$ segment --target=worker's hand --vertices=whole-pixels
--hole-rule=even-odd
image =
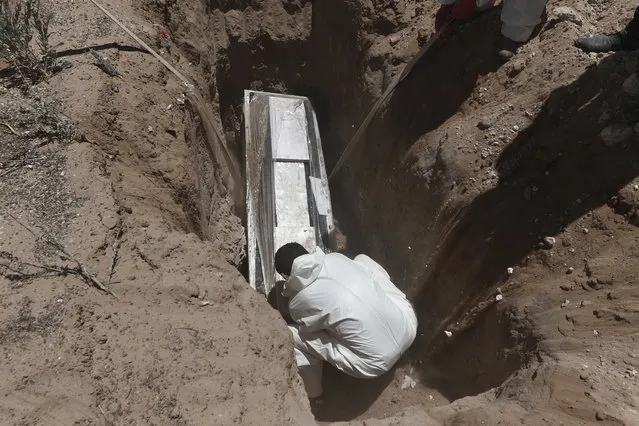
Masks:
[[[457,0],[453,7],[452,14],[452,20],[462,20],[468,18],[476,9],[476,0]]]
[[[453,10],[456,4],[452,4],[448,5],[441,5],[440,9],[437,12],[435,16],[435,29],[437,32],[445,25],[449,23],[453,20]]]

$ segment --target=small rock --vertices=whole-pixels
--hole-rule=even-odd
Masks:
[[[56,302],[59,303],[63,303],[63,299],[59,298],[61,299],[57,299]]]
[[[416,381],[409,376],[407,375],[405,375],[404,380],[401,386],[401,389],[404,390],[410,388],[415,388],[417,383],[416,382]]]
[[[572,8],[563,6],[554,8],[552,13],[555,18],[561,21],[566,21],[571,22],[579,26],[583,25],[583,17],[577,12]]]
[[[393,397],[391,399],[391,403],[394,404],[395,404],[399,402],[399,397],[397,395],[393,395]]]
[[[496,290],[497,295],[498,294],[502,294],[502,289],[498,287]]]
[[[153,127],[152,126],[148,126],[148,132],[153,132]]]
[[[551,248],[555,245],[556,241],[557,240],[553,237],[549,236],[543,238],[543,241],[546,246],[546,247]]]
[[[521,128],[517,125],[514,125],[512,128],[512,129],[514,132],[518,132],[520,129]]]
[[[639,185],[635,184],[634,186],[633,184],[633,190],[638,191],[639,191]]]
[[[632,96],[639,96],[639,76],[635,73],[631,75],[624,81],[624,82],[622,87],[625,92]]]
[[[169,413],[169,417],[172,419],[178,419],[182,416],[178,407],[174,407],[172,411]]]
[[[623,124],[614,124],[605,128],[601,131],[600,136],[603,142],[607,146],[613,146],[630,139],[634,136],[635,132],[633,128],[627,125]]]
[[[566,272],[566,274],[572,274],[574,272],[574,268],[573,267],[569,267]]]
[[[517,76],[519,74],[524,70],[528,63],[528,61],[527,60],[522,58],[514,61],[510,64],[509,64],[507,69],[506,72],[508,76],[508,77],[513,78]]]
[[[600,334],[601,333],[597,330],[593,330],[593,335],[595,336],[599,336]]]
[[[503,295],[501,294],[499,294],[495,296],[495,301],[497,302],[501,302],[503,299]]]
[[[100,344],[106,344],[108,340],[108,337],[106,335],[102,335],[99,339],[100,340],[98,340]]]
[[[507,273],[508,275],[512,275],[514,273],[514,269],[512,267],[508,267],[507,269]]]
[[[587,228],[582,228],[582,232],[585,234],[588,234],[589,233],[589,229]]]
[[[389,41],[391,45],[392,46],[396,45],[401,39],[401,37],[399,34],[395,34],[391,36],[390,35]]]
[[[577,251],[573,248],[570,248],[569,251],[570,253],[574,253]]]
[[[598,412],[596,412],[595,416],[596,420],[601,421],[605,420],[605,416],[602,414]]]
[[[561,308],[563,308],[567,307],[570,303],[571,302],[567,299],[565,299],[561,304]]]
[[[235,41],[240,40],[245,38],[246,29],[246,25],[245,18],[241,10],[231,10],[225,14],[225,21],[226,31],[230,39]]]
[[[452,338],[452,332],[451,332],[447,330],[445,330],[444,333],[446,336],[450,338],[451,336]]]
[[[485,119],[482,119],[478,122],[477,127],[482,130],[487,130],[493,126],[493,124],[492,119],[488,118],[483,118]]]
[[[572,289],[573,288],[569,285],[560,285],[560,289],[564,291],[571,291]]]
[[[175,138],[177,138],[177,130],[172,128],[168,128],[164,131]]]

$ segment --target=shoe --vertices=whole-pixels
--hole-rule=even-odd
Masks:
[[[497,53],[499,57],[505,61],[509,60],[516,55],[519,48],[523,43],[517,42],[505,37],[502,37],[498,49],[499,49]]]
[[[589,37],[579,38],[575,40],[575,46],[588,53],[593,52],[597,53],[615,51],[627,51],[639,49],[639,31],[624,31],[626,30],[607,35],[601,35]]]
[[[615,51],[639,50],[639,6],[635,11],[633,19],[628,24],[624,30],[611,34],[588,37],[578,38],[574,41],[575,46],[588,53],[592,52],[597,53]]]
[[[623,50],[623,32],[606,35],[601,35],[589,37],[578,38],[574,41],[575,46],[587,53],[595,52],[595,53],[615,51]]]

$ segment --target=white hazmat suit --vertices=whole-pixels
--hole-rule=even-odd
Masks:
[[[522,43],[528,41],[536,26],[541,23],[541,18],[547,2],[547,0],[504,0],[501,17],[502,23],[502,35],[511,40]],[[493,6],[497,0],[476,0],[478,10],[486,9]],[[454,4],[457,0],[440,0],[442,4],[448,5]]]
[[[322,395],[321,377],[323,360],[328,362],[349,375],[360,378],[370,378],[377,377],[390,370],[416,338],[417,320],[412,306],[403,293],[395,287],[386,271],[369,257],[361,254],[352,260],[338,253],[326,254],[316,247],[315,252],[296,258],[293,263],[290,276],[284,288],[284,295],[291,298],[289,304],[290,316],[299,325],[290,327],[293,336],[296,361],[310,399]]]

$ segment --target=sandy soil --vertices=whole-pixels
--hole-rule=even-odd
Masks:
[[[611,124],[633,125],[639,121],[639,100],[623,91],[623,82],[639,69],[639,54],[584,55],[571,46],[575,36],[623,28],[634,6],[620,1],[550,1],[547,22],[509,64],[496,62],[492,52],[499,30],[498,10],[479,15],[435,45],[404,81],[365,137],[364,144],[331,187],[347,253],[365,252],[381,262],[413,300],[421,318],[418,340],[395,371],[379,379],[362,383],[329,369],[325,378],[327,409],[318,421],[357,424],[639,424],[639,291],[636,284],[639,276],[639,139],[636,135],[613,145],[603,143],[599,132]],[[314,424],[295,368],[285,323],[242,278],[245,238],[229,176],[209,148],[200,117],[184,98],[181,83],[90,3],[52,0],[56,51],[73,65],[26,92],[10,85],[10,70],[1,71],[0,117],[3,146],[0,155],[0,351],[2,355],[0,418],[4,424]],[[182,2],[110,0],[105,5],[193,82],[224,142],[238,157],[242,155],[241,101],[244,88],[304,94],[312,97],[322,127],[327,161],[331,166],[378,95],[432,32],[435,1],[279,0]],[[123,77],[109,77],[95,66],[89,47],[108,57]],[[171,35],[171,51],[162,48],[155,24],[164,25]],[[577,19],[556,18],[557,6],[571,6]],[[94,287],[89,274],[106,286],[113,296]],[[79,274],[74,258],[88,273]]]

